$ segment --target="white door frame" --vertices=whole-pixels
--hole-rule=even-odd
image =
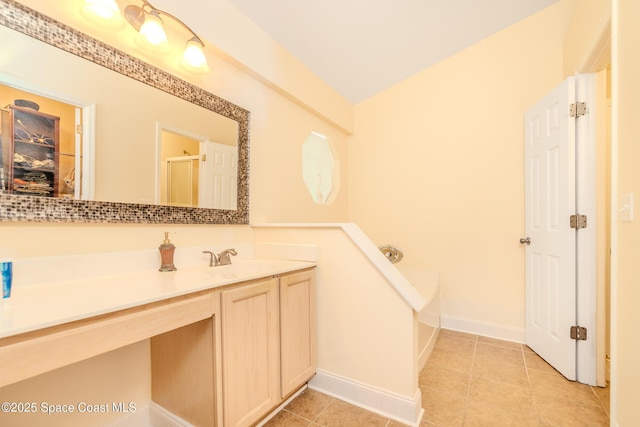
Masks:
[[[577,280],[576,324],[587,329],[587,341],[577,340],[577,380],[582,383],[597,385],[597,364],[604,364],[605,360],[597,360],[597,344],[605,340],[598,334],[597,319],[597,256],[596,225],[598,220],[596,211],[596,115],[598,114],[596,98],[596,75],[591,73],[576,76],[576,101],[587,103],[588,113],[575,121],[576,149],[576,212],[587,217],[587,227],[578,231],[576,239]],[[595,338],[589,340],[589,335]]]

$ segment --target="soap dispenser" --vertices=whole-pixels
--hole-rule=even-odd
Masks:
[[[176,271],[177,269],[174,264],[173,258],[174,258],[175,247],[170,241],[168,237],[169,233],[165,231],[165,237],[163,243],[159,247],[161,258],[161,265],[159,269],[160,272]]]

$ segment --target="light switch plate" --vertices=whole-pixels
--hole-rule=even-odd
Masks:
[[[633,221],[634,217],[634,200],[633,193],[629,193],[620,196],[619,211],[619,217],[620,221],[629,222]]]

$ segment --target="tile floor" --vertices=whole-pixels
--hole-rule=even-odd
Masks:
[[[520,344],[492,339],[446,330],[441,330],[432,354],[420,375],[419,380],[425,413],[420,427],[447,426],[477,426],[488,427],[511,426],[561,427],[566,426],[592,427],[608,426],[608,389],[599,388],[568,381],[526,346]],[[360,427],[402,427],[402,424],[313,390],[307,389],[267,423],[264,427]]]

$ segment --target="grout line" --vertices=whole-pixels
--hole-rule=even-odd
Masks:
[[[322,408],[322,409],[311,422],[312,423],[314,423],[321,415],[324,412],[335,402],[336,398],[332,397],[328,404]]]
[[[525,356],[524,343],[521,347],[522,355],[524,363],[527,380],[527,387],[529,391],[529,394],[535,415],[538,422],[538,425],[542,426],[543,425],[541,417],[540,411],[536,402],[536,399],[534,399],[534,392],[532,383],[531,378],[529,374],[530,368],[527,363],[527,360]]]
[[[464,425],[465,420],[469,401],[471,385],[473,378],[473,373],[476,361],[477,356],[478,342],[478,337],[476,334],[475,339],[474,348],[471,367],[469,374],[469,380],[467,385],[467,389],[465,397],[464,402],[462,417],[462,425]]]

